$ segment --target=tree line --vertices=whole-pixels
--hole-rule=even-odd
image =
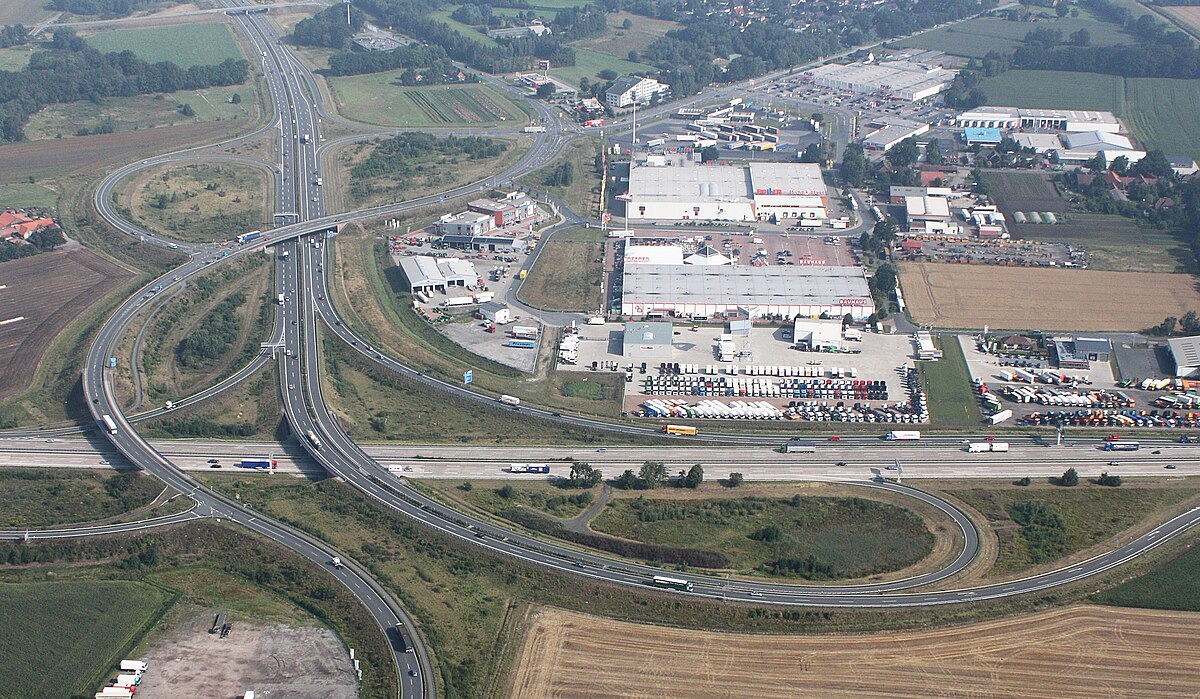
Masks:
[[[249,64],[243,60],[228,59],[219,64],[184,68],[169,62],[149,63],[138,58],[132,52],[102,53],[65,28],[55,32],[45,51],[34,53],[27,67],[19,71],[0,71],[0,141],[18,141],[24,138],[23,126],[32,115],[47,105],[86,100],[96,102],[108,97],[119,97],[240,84],[247,79]]]
[[[155,5],[161,4],[161,0],[52,0],[46,7],[48,9],[82,15],[101,15],[107,17],[125,17],[136,11]]]

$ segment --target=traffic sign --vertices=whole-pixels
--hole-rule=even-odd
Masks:
[[[473,383],[473,370],[468,370],[463,373],[463,380],[464,384],[469,384]]]

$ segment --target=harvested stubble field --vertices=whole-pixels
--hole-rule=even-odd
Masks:
[[[1200,306],[1197,277],[1190,275],[1055,269],[1015,268],[994,266],[927,263],[904,263],[901,267],[901,281],[905,299],[914,320],[948,328],[980,328],[985,324],[994,329],[1038,329],[1064,331],[1133,331],[1153,326],[1168,316],[1178,317]]]
[[[0,321],[22,316],[23,320],[0,326],[0,397],[11,395],[27,387],[43,355],[59,332],[94,303],[101,300],[132,277],[128,271],[83,249],[46,253],[5,263],[0,269],[0,283],[8,287],[0,291]]]
[[[1194,697],[1200,689],[1200,646],[1193,641],[1200,614],[1088,606],[1079,606],[928,631],[841,635],[778,636],[719,633],[633,624],[558,610],[544,610],[534,619],[520,650],[510,696],[531,699],[556,697],[621,699],[671,696],[698,699],[737,697],[1016,697],[1091,698],[1103,696]]]

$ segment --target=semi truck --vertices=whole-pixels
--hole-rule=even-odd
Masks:
[[[1103,449],[1106,451],[1136,451],[1140,449],[1140,443],[1133,441],[1110,441],[1105,443]]]
[[[300,142],[303,143],[308,143],[310,139],[310,135],[306,133],[302,133],[300,137]]]
[[[106,429],[109,434],[117,434],[117,427],[112,417],[108,415],[103,415],[101,420]]]
[[[889,432],[885,435],[885,439],[889,441],[910,441],[919,440],[921,436],[920,431],[893,431]]]
[[[544,126],[528,126],[523,129],[523,133],[546,133],[548,129]]]
[[[495,293],[491,291],[481,292],[473,295],[474,302],[482,304],[493,301],[495,297]]]
[[[513,396],[507,395],[502,395],[497,399],[502,403],[508,405],[515,406],[519,406],[521,402],[519,398]]]
[[[249,242],[261,236],[263,231],[259,230],[256,230],[244,234],[238,235],[236,239],[237,243],[242,244]]]
[[[507,342],[506,346],[514,348],[527,349],[536,349],[538,343],[534,340],[520,339],[512,339]]]
[[[515,463],[510,465],[509,470],[510,473],[531,473],[546,474],[550,473],[550,466],[546,464],[533,464]]]
[[[343,568],[344,566],[343,562],[340,559],[340,557],[335,556],[330,559],[330,565],[336,568]]]
[[[283,305],[285,301],[285,297],[284,293],[278,293],[277,296],[277,302],[279,305]]]
[[[510,330],[510,334],[514,337],[524,339],[533,339],[538,337],[539,331],[537,327],[531,326],[513,326]]]
[[[967,449],[968,453],[1001,452],[1009,452],[1009,444],[1001,442],[983,442],[981,443],[969,443]]]
[[[790,442],[783,445],[782,451],[785,453],[816,453],[816,445],[813,443],[792,443]]]
[[[995,413],[987,418],[988,424],[994,425],[1009,419],[1012,418],[1013,414],[1011,409],[1006,409]]]
[[[148,668],[148,663],[143,660],[124,659],[120,661],[119,668],[122,672],[133,672],[138,673],[145,672]]]
[[[242,468],[269,470],[277,468],[278,462],[272,459],[241,459],[237,465]]]
[[[314,448],[319,449],[321,448],[321,441],[314,432],[310,429],[306,433],[307,438]]]
[[[141,680],[141,674],[119,674],[114,681],[114,686],[121,687],[135,687],[139,685]]]
[[[442,302],[442,307],[458,307],[472,304],[475,301],[469,296],[464,297],[451,297]]]
[[[323,178],[319,176],[315,178],[315,184],[318,186],[323,186]]]

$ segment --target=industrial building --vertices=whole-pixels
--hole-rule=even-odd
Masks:
[[[1111,344],[1107,338],[1083,337],[1062,338],[1050,338],[1048,345],[1051,354],[1055,359],[1059,368],[1068,369],[1090,369],[1090,362],[1109,362],[1111,355]]]
[[[1120,122],[1112,112],[1095,111],[1033,109],[1006,107],[983,106],[959,114],[956,118],[956,125],[960,128],[992,128],[1005,130],[1026,129],[1073,132],[1094,131],[1117,133],[1122,130]]]
[[[814,351],[822,351],[830,349],[841,349],[843,342],[843,322],[841,318],[831,319],[797,318],[794,322],[793,342],[802,349]]]
[[[661,97],[669,93],[670,87],[652,78],[627,75],[619,78],[604,92],[605,104],[611,107],[618,108],[630,107],[635,104],[647,104],[656,95]]]
[[[1168,348],[1175,365],[1175,375],[1180,378],[1200,376],[1200,336],[1188,336],[1179,338],[1172,338],[1168,340]]]
[[[458,249],[497,252],[522,252],[526,246],[525,240],[514,236],[491,234],[476,235],[470,234],[444,234],[441,239],[447,246]]]
[[[804,163],[752,163],[748,165],[702,165],[686,157],[670,158],[655,156],[644,163],[631,165],[628,192],[618,198],[626,202],[625,213],[629,219],[772,221],[798,218],[816,220],[827,219],[827,189],[819,165]]]
[[[621,297],[621,314],[636,317],[740,317],[752,319],[773,316],[782,318],[830,316],[840,318],[848,313],[858,320],[863,320],[875,311],[862,267],[845,266],[742,266],[675,264],[630,264],[624,266]]]
[[[889,150],[906,139],[927,133],[931,129],[929,124],[894,118],[883,120],[873,121],[866,126],[876,128],[876,130],[864,137],[861,143],[864,149],[885,152]]]
[[[468,203],[468,211],[493,216],[493,226],[497,228],[520,223],[536,216],[537,212],[536,204],[532,199],[522,192],[510,192],[500,200],[482,199],[475,200]]]
[[[493,301],[489,301],[480,305],[479,310],[484,319],[496,324],[501,325],[511,322],[511,310],[507,305]]]
[[[999,145],[1002,140],[1001,129],[995,128],[968,127],[963,130],[962,139],[965,145],[969,147],[977,145],[981,146],[990,147]]]
[[[436,225],[437,230],[441,235],[476,236],[483,235],[494,228],[494,217],[476,212],[469,211],[443,216]]]
[[[959,230],[951,215],[948,199],[943,197],[921,196],[905,196],[904,200],[907,228],[909,232],[926,235],[957,235]]]
[[[458,258],[437,259],[426,256],[408,256],[400,259],[399,266],[408,283],[410,292],[429,291],[433,290],[445,292],[451,286],[464,287],[476,285],[478,278],[472,262]]]
[[[625,325],[622,342],[622,356],[629,359],[648,361],[663,361],[670,360],[672,356],[672,342],[673,332],[671,322],[630,322]]]
[[[519,39],[529,37],[538,37],[552,33],[552,29],[539,21],[535,20],[531,24],[526,26],[492,29],[487,30],[487,36],[494,39],[503,40],[508,40]]]
[[[932,97],[948,88],[958,71],[945,69],[940,66],[902,60],[891,60],[877,63],[871,62],[859,62],[848,65],[828,64],[805,71],[804,75],[812,80],[817,86],[858,93],[876,93],[899,100],[918,101]]]

